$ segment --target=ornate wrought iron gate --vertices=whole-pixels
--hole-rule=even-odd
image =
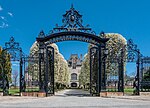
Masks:
[[[141,65],[140,78],[140,91],[143,92],[150,92],[150,57],[142,57],[141,61]]]
[[[39,58],[38,54],[34,52],[35,53],[32,53],[28,56],[24,56],[23,59],[24,67],[23,65],[24,69],[23,68],[24,72],[24,78],[22,84],[23,88],[23,92],[38,92],[39,90],[39,66],[38,68],[39,64]]]
[[[54,48],[50,46],[49,45],[46,49],[46,71],[45,78],[46,92],[47,96],[49,94],[54,94],[55,93],[54,90],[54,85],[55,87],[54,82]]]
[[[124,68],[125,64],[125,45],[124,48],[122,48],[118,49],[117,54],[113,53],[115,52],[115,49],[113,49],[109,50],[108,55],[105,62],[102,64],[106,65],[106,75],[102,75],[102,77],[106,76],[103,81],[106,81],[106,91],[111,92],[124,92],[124,70],[125,66]]]
[[[22,86],[23,72],[23,63],[22,59],[23,55],[21,47],[20,47],[18,42],[15,42],[14,38],[12,37],[11,37],[9,42],[7,42],[5,43],[5,47],[3,49],[3,56],[5,56],[7,52],[10,56],[11,63],[13,61],[15,61],[19,62],[19,72],[15,73],[18,74],[19,74],[19,85],[18,85],[19,87],[19,95],[21,95],[20,93],[21,93],[23,88]],[[10,83],[8,79],[8,77],[3,71],[3,95],[9,95],[9,83]],[[4,60],[3,62],[5,62]],[[15,86],[17,86],[16,84]]]
[[[136,72],[135,79],[134,83],[136,84],[134,84],[135,90],[135,94],[138,95],[139,95],[140,89],[140,68],[141,58],[142,56],[139,49],[138,49],[136,44],[133,43],[133,40],[129,39],[127,42],[127,57],[126,62],[130,63],[128,62],[132,63],[136,63]]]
[[[38,91],[45,92],[46,92],[46,96],[50,94],[54,94],[54,85],[55,87],[54,82],[54,48],[48,45],[42,44],[44,43],[39,43],[40,47],[39,45],[39,84],[40,88],[39,88],[40,90]]]
[[[99,65],[100,67],[98,60],[99,62],[99,57],[100,59],[99,54],[99,49],[97,47],[94,47],[90,48],[90,94],[92,95],[96,94],[94,95],[98,95],[100,90],[100,76]]]

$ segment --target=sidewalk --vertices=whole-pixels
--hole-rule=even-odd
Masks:
[[[137,100],[150,101],[150,96],[113,96],[109,98],[113,98],[124,99]]]

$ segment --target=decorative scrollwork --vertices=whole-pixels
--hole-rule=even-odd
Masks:
[[[6,42],[5,45],[5,49],[20,49],[19,44],[17,41],[16,43],[14,37],[11,37],[9,42]]]
[[[50,44],[63,41],[68,41],[72,40],[72,41],[76,40],[90,43],[97,45],[99,45],[99,43],[95,40],[93,38],[87,37],[82,37],[77,35],[71,36],[73,35],[70,35],[66,36],[62,36],[56,37],[50,40],[47,44]]]
[[[45,43],[50,44],[58,42],[71,40],[76,41],[76,40],[79,41],[87,42],[95,45],[99,45],[104,46],[105,42],[106,42],[110,39],[106,38],[102,38],[96,35],[96,33],[89,28],[89,25],[83,26],[82,21],[82,15],[80,15],[78,11],[74,9],[73,4],[69,11],[66,11],[66,14],[63,15],[63,19],[62,21],[63,25],[62,26],[58,26],[58,24],[56,24],[56,27],[52,30],[48,33],[50,34],[45,35],[44,31],[41,31],[38,36],[36,40],[41,43],[41,42]],[[104,35],[104,32],[103,33]]]
[[[132,39],[129,39],[127,42],[127,52],[128,50],[127,55],[127,61],[130,62],[135,62],[142,57],[140,55],[140,50],[138,49],[136,44],[134,44]]]
[[[54,30],[50,30],[49,34],[57,33],[63,31],[63,32],[70,31],[79,31],[88,33],[95,34],[95,32],[90,29],[92,28],[89,28],[89,25],[84,26],[82,23],[83,22],[82,17],[82,15],[76,10],[75,9],[73,6],[73,4],[70,9],[71,10],[65,11],[67,12],[63,15],[62,24],[63,22],[62,26],[58,26],[58,25],[57,23],[55,28],[52,29]]]
[[[150,57],[143,57],[142,60],[143,63],[149,63],[150,65]]]
[[[22,54],[22,50],[21,47],[20,47],[18,42],[15,42],[15,41],[14,37],[11,37],[8,43],[7,41],[5,44],[4,50],[8,51],[8,52],[10,55],[12,61],[19,61],[22,56],[21,52]]]
[[[136,54],[131,51],[128,51],[127,61],[129,62],[133,62],[135,60],[136,56]]]
[[[137,51],[138,49],[137,50],[137,45],[133,43],[133,40],[131,39],[130,38],[127,42],[127,49],[130,50]]]

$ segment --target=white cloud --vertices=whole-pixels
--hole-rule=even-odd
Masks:
[[[5,28],[9,26],[7,23],[3,22],[2,23],[0,26],[0,28]]]
[[[14,15],[10,12],[8,12],[8,16],[9,14],[12,18],[13,16]]]
[[[5,18],[4,16],[0,16],[0,17],[3,21]]]
[[[9,26],[7,19],[8,15],[11,17],[13,17],[13,13],[12,13],[8,11],[5,13],[3,14],[5,15],[0,16],[0,28],[3,28],[1,29],[6,28]],[[3,9],[1,5],[0,6],[0,11],[4,10]],[[6,15],[7,15],[7,16],[6,17]]]
[[[4,10],[3,9],[1,5],[0,7],[0,11]]]

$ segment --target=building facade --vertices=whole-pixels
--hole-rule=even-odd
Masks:
[[[79,76],[81,68],[82,62],[82,53],[79,58],[77,54],[71,54],[71,55],[68,61],[67,60],[68,64],[69,72],[70,76],[69,87],[79,87]]]

